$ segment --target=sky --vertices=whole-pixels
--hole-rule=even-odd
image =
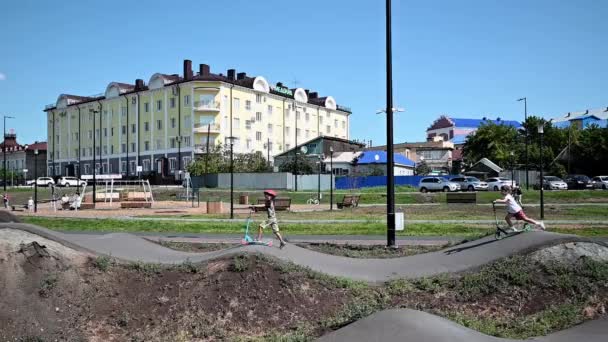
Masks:
[[[0,114],[16,117],[7,120],[6,129],[15,128],[20,144],[46,139],[44,105],[54,103],[61,93],[87,96],[104,92],[107,85],[114,81],[132,83],[139,77],[147,82],[154,73],[182,73],[183,59],[191,59],[194,65],[209,63],[212,72],[223,73],[230,68],[269,80],[316,91],[322,96],[332,95],[339,104],[352,108],[350,139],[371,140],[375,146],[386,142],[386,116],[375,112],[386,107],[385,2],[380,0],[284,1],[266,0],[174,1],[42,1],[0,1]],[[442,114],[462,118],[497,118],[523,120],[523,103],[515,101],[521,97],[528,97],[528,114],[551,118],[568,112],[608,106],[608,24],[608,1],[590,0],[568,1],[542,0],[447,0],[425,1],[393,0],[392,11],[393,84],[394,104],[406,111],[395,114],[394,142],[424,141],[426,129]]]

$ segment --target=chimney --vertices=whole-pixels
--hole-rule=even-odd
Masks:
[[[235,80],[236,69],[235,71],[235,69],[228,69],[227,72],[227,78],[230,80]]]
[[[282,83],[283,82],[277,82],[276,84],[276,88],[277,87],[283,88],[284,87]],[[607,109],[608,111],[608,108]]]
[[[309,93],[309,89],[305,89],[305,93],[307,94],[307,97]]]
[[[308,99],[313,99],[318,98],[318,93],[316,92],[310,92],[308,96],[310,98]]]
[[[135,91],[138,91],[143,90],[144,86],[144,81],[141,79],[136,79],[135,82]]]
[[[189,80],[192,79],[193,75],[192,66],[192,61],[190,60],[184,60],[183,65],[183,77],[185,80]]]
[[[242,73],[238,73],[237,76],[237,80],[242,80],[246,78],[246,73],[244,72],[240,72]]]
[[[206,64],[199,64],[199,75],[204,76],[208,76],[210,73],[210,66]]]

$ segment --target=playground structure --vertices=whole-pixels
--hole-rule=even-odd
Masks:
[[[122,208],[144,207],[151,207],[151,205],[154,201],[151,187],[148,180],[132,180],[108,179],[99,181],[97,183],[101,183],[105,185],[104,190],[97,194],[97,199],[101,200],[105,203],[109,203],[120,202]]]

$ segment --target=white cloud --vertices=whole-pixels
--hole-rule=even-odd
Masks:
[[[0,72],[0,81],[6,80],[6,75]]]

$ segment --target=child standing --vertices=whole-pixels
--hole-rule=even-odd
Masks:
[[[522,220],[529,223],[539,227],[543,230],[545,230],[545,226],[544,222],[540,221],[536,221],[527,217],[522,208],[517,202],[514,198],[511,193],[512,191],[510,186],[504,185],[501,189],[501,193],[505,198],[493,201],[493,203],[502,203],[506,204],[507,214],[505,220],[510,228],[514,231],[518,231],[513,225],[512,219],[513,217],[517,220]]]
[[[8,209],[9,205],[9,198],[7,193],[4,193],[3,198],[4,205],[5,209]]]
[[[279,231],[276,215],[274,201],[277,195],[275,191],[271,190],[264,190],[265,204],[265,208],[267,212],[267,220],[261,223],[258,228],[257,240],[261,240],[263,232],[263,229],[269,226],[271,227],[273,232],[280,242],[280,246],[281,250],[285,245],[285,242]]]

